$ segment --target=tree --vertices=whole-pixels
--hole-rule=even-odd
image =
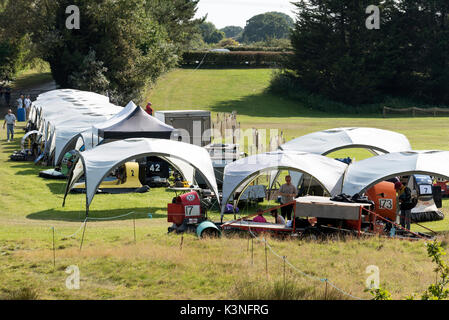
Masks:
[[[313,93],[322,95],[330,99],[353,105],[365,103],[372,103],[378,99],[381,92],[382,82],[386,79],[389,85],[398,79],[400,56],[390,60],[385,58],[399,51],[390,51],[397,37],[395,21],[391,18],[397,15],[398,9],[394,1],[374,1],[386,15],[382,14],[381,30],[367,30],[365,22],[367,17],[365,11],[369,4],[374,4],[372,0],[355,1],[351,0],[303,0],[296,3],[297,11],[297,18],[291,38],[294,54],[289,63],[285,67],[293,70],[299,87]]]
[[[234,39],[240,36],[243,31],[243,28],[238,26],[227,26],[219,30],[223,32],[224,32],[226,38],[234,38]]]
[[[225,36],[224,32],[217,30],[214,24],[210,22],[204,22],[199,25],[199,27],[200,31],[205,42],[210,44],[213,43],[217,43],[222,40]]]
[[[4,0],[0,0],[0,81],[13,79],[17,72],[25,67],[27,58],[30,54],[31,46],[29,34],[21,29],[17,30],[11,27],[14,23],[14,19],[26,17],[23,13],[18,10],[16,5],[12,6],[13,2]],[[17,0],[19,3],[25,0]]]
[[[449,33],[448,24],[449,2],[441,0],[430,1],[420,0],[355,1],[349,0],[303,0],[296,3],[297,17],[291,39],[294,50],[294,56],[284,67],[293,71],[294,78],[298,87],[334,100],[354,105],[380,102],[387,95],[414,97],[418,100],[433,103],[449,103]],[[381,13],[381,30],[368,30],[365,25],[367,6],[372,4],[378,5]]]
[[[110,83],[105,74],[108,70],[104,65],[103,61],[98,61],[96,58],[96,54],[94,50],[90,50],[87,56],[85,56],[80,66],[80,70],[75,72],[70,76],[68,81],[71,87],[77,88],[81,90],[95,92],[103,94],[106,94]]]
[[[290,32],[294,24],[293,19],[287,15],[279,12],[269,12],[257,15],[248,20],[241,37],[243,42],[253,42],[264,41],[273,38],[278,39],[287,38],[290,36]]]
[[[49,62],[54,80],[62,87],[74,86],[95,88],[104,91],[104,85],[108,83],[108,91],[116,103],[125,104],[132,99],[139,100],[144,88],[152,84],[160,75],[176,65],[180,58],[182,49],[197,32],[197,25],[203,19],[194,19],[198,0],[175,0],[171,1],[153,0],[19,0],[9,1],[3,0],[6,4],[4,16],[9,18],[8,22],[0,21],[0,26],[7,25],[10,35],[24,36],[29,35],[36,54],[40,57]],[[70,5],[75,5],[79,7],[81,15],[81,28],[72,30],[66,29],[66,8]],[[91,73],[85,70],[86,64],[95,68]]]
[[[149,15],[155,18],[159,25],[163,26],[166,30],[170,41],[179,48],[180,52],[193,41],[197,41],[197,36],[199,33],[197,26],[204,22],[205,18],[193,19],[197,11],[197,6],[200,0],[173,0],[169,1],[165,0],[147,0],[147,11]]]

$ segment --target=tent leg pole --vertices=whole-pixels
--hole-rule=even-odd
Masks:
[[[359,211],[359,215],[358,230],[358,238],[360,238],[361,232],[362,216],[362,208],[360,205]]]
[[[82,248],[84,240],[85,232],[87,225],[87,220],[86,218],[84,226],[83,231],[82,237],[80,245],[80,250],[81,252]]]

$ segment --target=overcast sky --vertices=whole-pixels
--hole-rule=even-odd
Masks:
[[[246,21],[255,15],[271,11],[276,11],[285,13],[294,18],[294,14],[292,12],[295,7],[290,2],[294,0],[200,0],[197,13],[197,17],[201,17],[208,13],[207,21],[214,23],[218,29],[231,25],[243,27],[246,25]]]

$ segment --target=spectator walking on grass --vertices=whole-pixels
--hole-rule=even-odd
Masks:
[[[10,110],[9,108],[8,113],[5,117],[5,120],[3,125],[3,129],[5,128],[5,124],[7,127],[7,142],[9,142],[14,139],[14,129],[16,122],[16,118],[11,109]],[[11,139],[10,141],[10,137],[11,135]]]

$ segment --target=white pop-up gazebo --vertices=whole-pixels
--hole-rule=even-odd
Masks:
[[[380,154],[405,151],[411,150],[411,146],[408,139],[402,134],[392,131],[374,128],[352,127],[354,128],[337,128],[325,130],[308,134],[292,140],[280,146],[280,149],[286,151],[299,151],[317,154],[324,155],[346,148],[363,148],[371,151],[375,154]]]
[[[234,193],[238,191],[242,191],[256,178],[263,173],[275,170],[287,170],[309,174],[317,180],[325,190],[331,194],[335,194],[341,185],[343,175],[348,165],[339,161],[324,156],[301,152],[285,151],[275,151],[256,155],[241,159],[229,164],[225,167],[224,174],[222,202],[222,215],[226,204]]]
[[[177,165],[182,162],[187,164],[187,168],[194,168],[204,179],[209,187],[218,198],[218,189],[211,160],[209,155],[206,149],[193,145],[181,142],[169,140],[141,138],[139,139],[129,139],[112,142],[98,146],[91,150],[83,152],[78,152],[79,159],[74,165],[70,173],[64,198],[64,203],[69,192],[77,181],[84,175],[86,183],[86,214],[88,214],[89,207],[99,186],[103,180],[114,169],[131,160],[151,156],[156,156],[162,158],[171,164],[184,175],[191,175],[191,171],[186,173],[184,167]]]
[[[419,174],[443,177],[449,179],[449,151],[409,151],[386,154],[377,156],[360,161],[350,165],[344,177],[342,188],[342,193],[350,195],[360,194],[376,184],[382,181],[398,176],[410,175],[415,174]]]
[[[353,148],[360,148],[365,149],[376,155],[395,152],[408,151],[412,150],[410,143],[406,136],[402,134],[384,129],[361,127],[347,127],[345,128],[335,128],[311,133],[292,140],[280,146],[279,149],[286,151],[298,151],[322,155],[326,155],[339,150]],[[301,181],[302,174],[297,172],[290,172],[292,179],[292,183],[296,185]],[[279,175],[278,171],[271,172],[270,187]]]

